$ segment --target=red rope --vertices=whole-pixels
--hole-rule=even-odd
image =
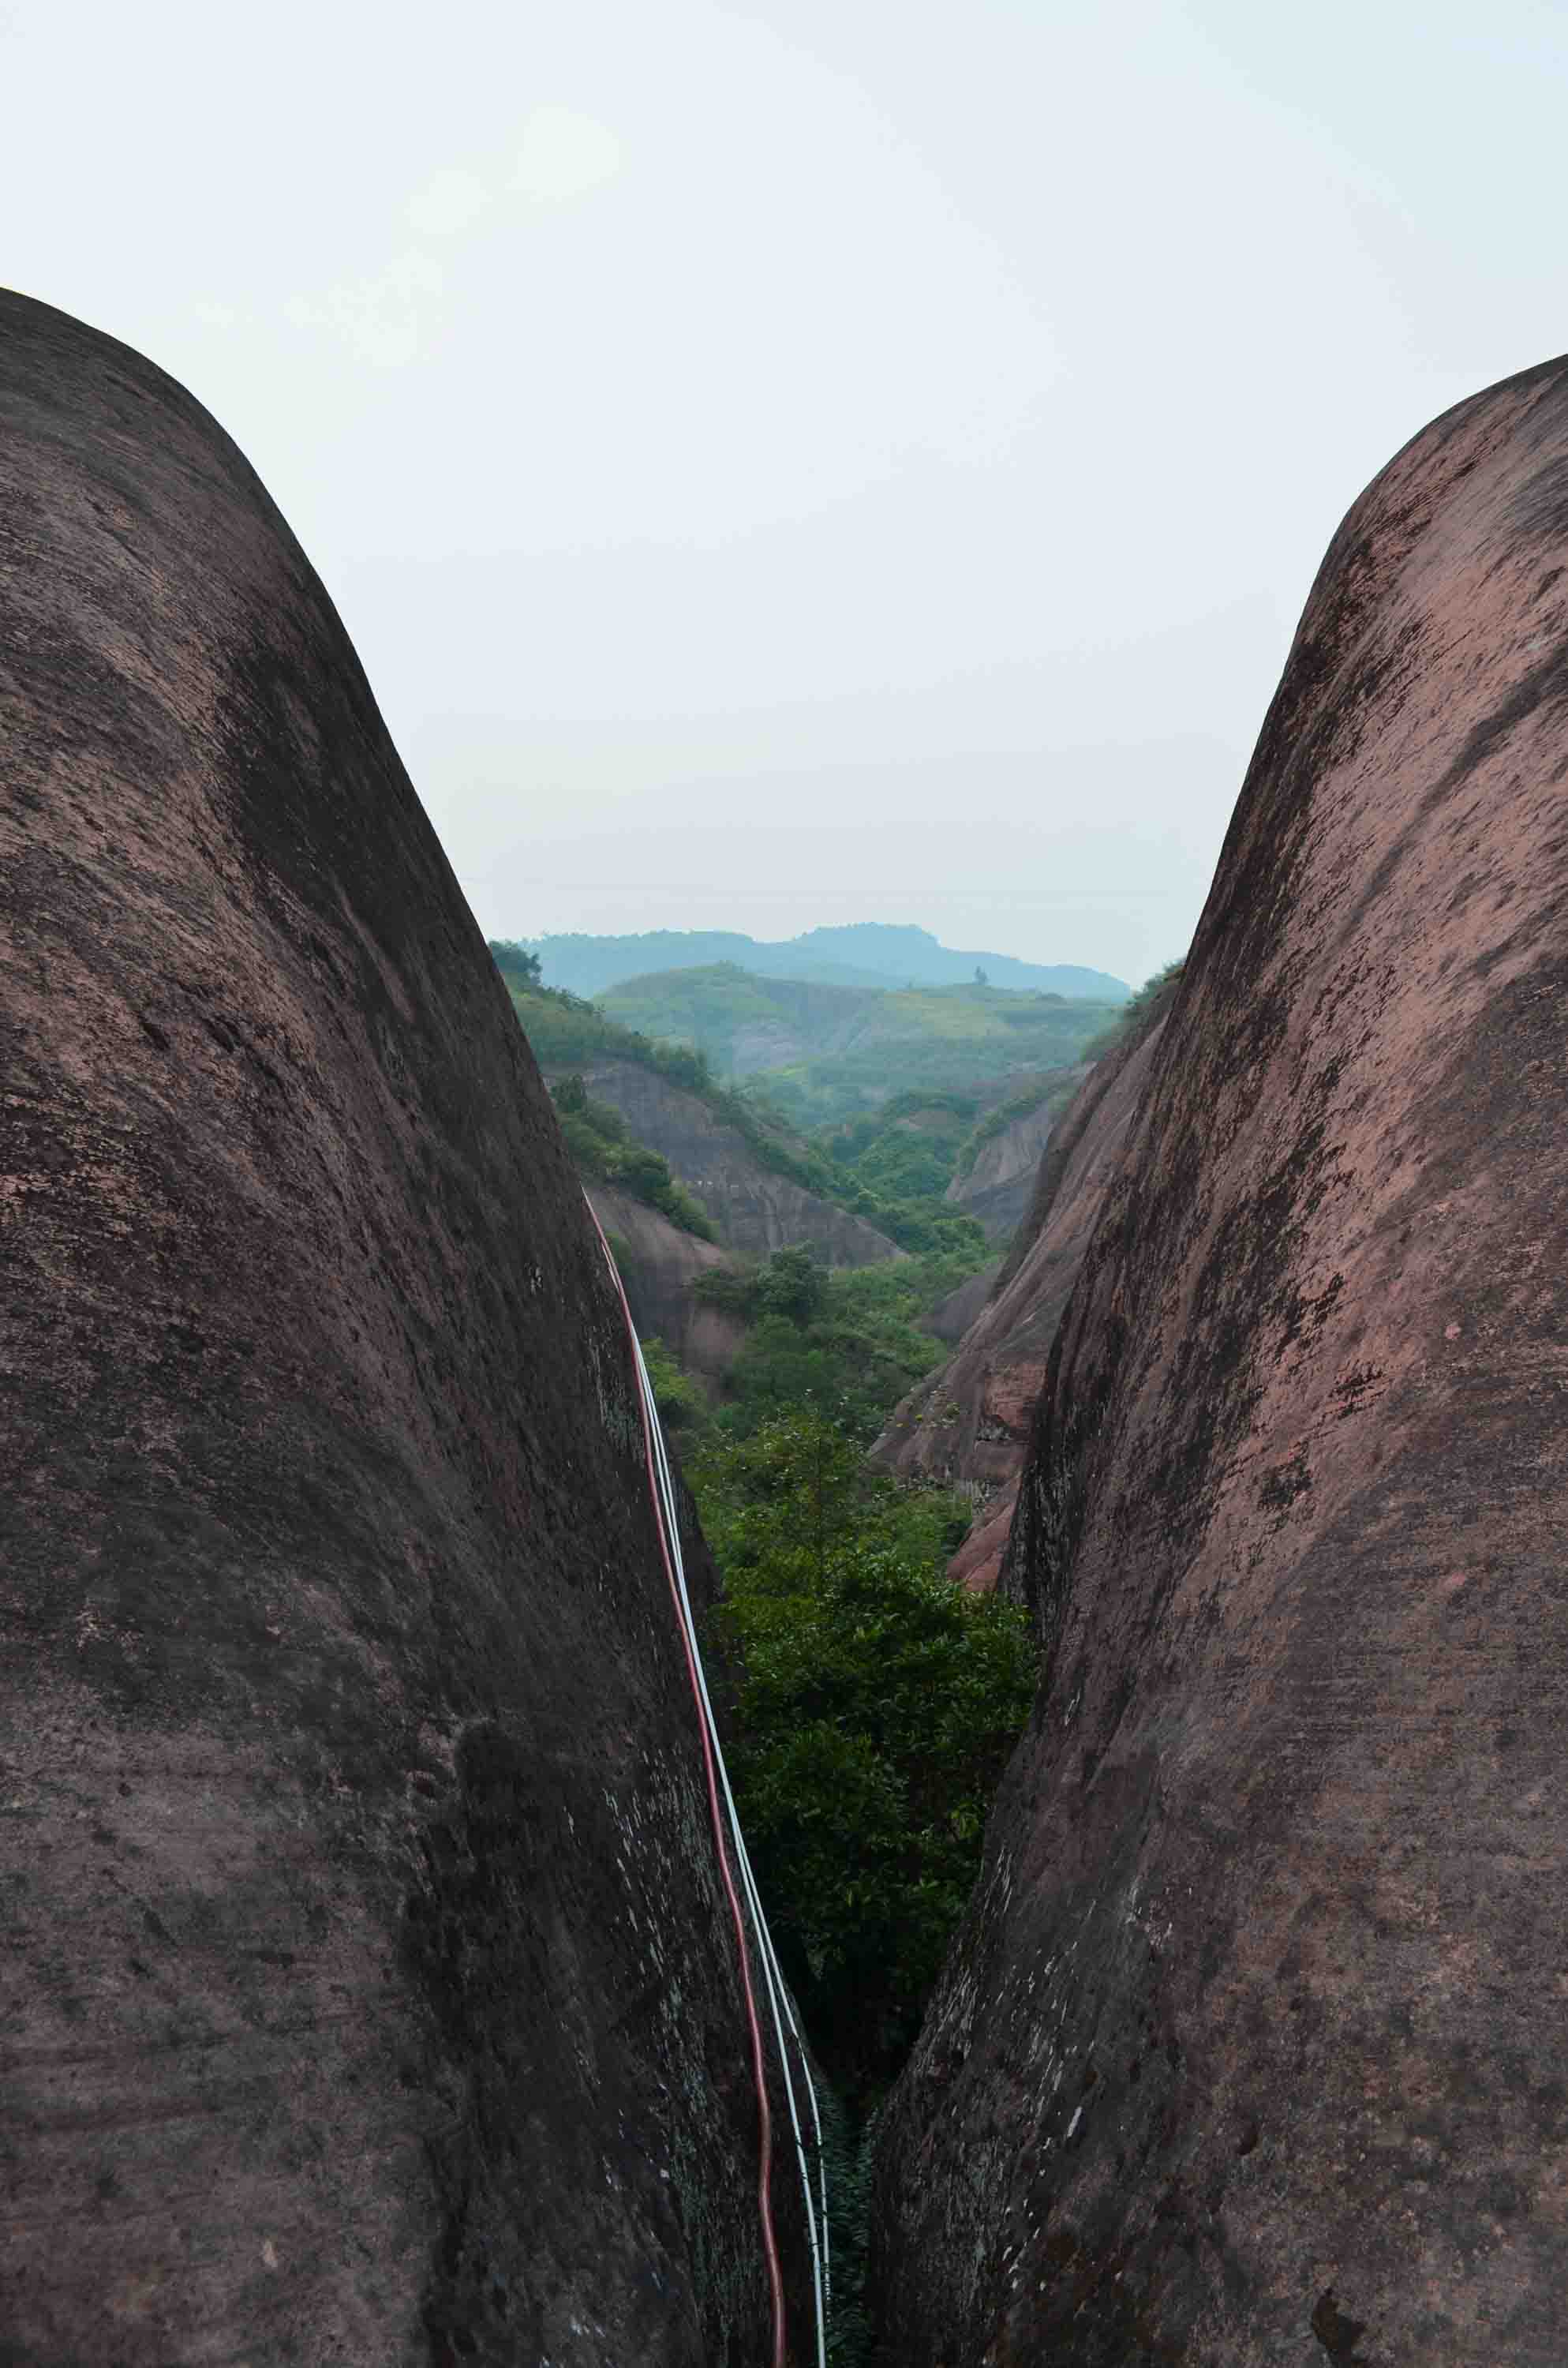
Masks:
[[[705,1716],[691,1639],[684,1618],[659,1496],[649,1410],[639,1386],[646,1470],[659,1542],[697,1713],[716,1850],[732,1916],[748,2026],[760,2126],[758,2210],[771,2295],[773,2335],[773,2368],[787,2368],[787,2342],[783,2283],[771,2212],[772,2133],[761,2030],[756,2004],[744,1925],[725,1843],[712,1747]],[[637,1366],[637,1337],[625,1291],[602,1226],[585,1194],[585,1201],[606,1257],[631,1343],[634,1373]]]

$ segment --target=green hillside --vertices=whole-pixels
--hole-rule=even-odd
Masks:
[[[1122,1005],[1006,990],[983,984],[884,990],[763,978],[731,962],[659,973],[628,982],[600,998],[604,1014],[654,1041],[699,1052],[717,1076],[758,1087],[796,1126],[816,1129],[875,1111],[894,1097],[917,1092],[926,1097],[969,1093],[1016,1074],[1065,1068],[1081,1058],[1085,1045],[1118,1019]]]
[[[724,930],[660,931],[616,937],[565,932],[517,942],[539,958],[543,983],[597,999],[626,981],[674,970],[729,964],[774,979],[877,987],[949,985],[971,982],[978,967],[995,986],[1023,992],[1040,991],[1105,1001],[1121,1000],[1131,989],[1111,974],[1075,964],[1036,963],[990,951],[949,949],[921,927],[862,922],[820,927],[789,940],[759,941],[741,932]]]
[[[672,1174],[663,1156],[634,1138],[619,1112],[587,1097],[580,1076],[569,1075],[555,1087],[553,1097],[563,1137],[578,1175],[586,1182],[597,1180],[611,1184],[667,1218],[676,1226],[707,1241],[714,1240],[714,1229],[703,1206]]]
[[[936,1092],[925,1095],[917,1090],[894,1096],[878,1110],[824,1131],[820,1141],[833,1163],[862,1188],[893,1196],[941,1197],[950,1180],[961,1148],[975,1125],[978,1105],[974,1096]]]
[[[514,1008],[542,1070],[559,1083],[599,1062],[622,1061],[644,1067],[704,1101],[719,1120],[741,1135],[756,1162],[872,1224],[907,1251],[917,1254],[947,1253],[960,1247],[978,1255],[983,1237],[971,1220],[941,1206],[939,1197],[927,1191],[879,1189],[848,1170],[819,1145],[802,1139],[764,1096],[736,1090],[715,1078],[705,1052],[688,1043],[657,1042],[652,1033],[624,1026],[608,1012],[564,991],[542,987],[508,968],[503,971]],[[573,1146],[587,1161],[607,1156],[602,1141]],[[587,1164],[585,1174],[608,1174],[608,1168]],[[645,1179],[647,1198],[657,1178]]]

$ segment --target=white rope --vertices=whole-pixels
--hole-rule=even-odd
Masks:
[[[722,1788],[735,1852],[757,1942],[779,2055],[803,2193],[813,2272],[818,2368],[825,2368],[826,2316],[832,2295],[825,2163],[817,2099],[806,2053],[774,1946],[749,1859],[713,1713],[688,1593],[680,1545],[678,1510],[653,1384],[639,1343],[635,1346],[640,1388],[654,1449],[667,1542],[676,1575],[682,1621],[699,1681],[702,1710]],[[811,2109],[819,2169],[821,2225],[812,2189],[783,2030],[785,2020],[795,2041]]]

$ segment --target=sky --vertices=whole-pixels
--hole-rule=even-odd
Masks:
[[[1320,0],[1309,10],[1233,0],[507,0],[270,2],[267,9],[0,0],[0,78],[10,96],[0,176],[10,281],[126,340],[187,383],[244,449],[324,577],[471,905],[487,935],[731,927],[771,938],[849,919],[922,923],[949,943],[1102,968],[1134,982],[1185,950],[1310,582],[1340,516],[1394,450],[1452,402],[1568,347],[1568,1]]]

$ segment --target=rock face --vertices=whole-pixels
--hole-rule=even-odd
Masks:
[[[755,2363],[769,2356],[756,2212],[756,2120],[689,1706],[653,1531],[620,1317],[551,1110],[495,973],[323,588],[242,456],[185,392],[130,351],[40,305],[0,299],[0,696],[5,708],[0,1458],[0,1727],[6,1897],[0,2355],[39,2368],[235,2362]]]
[[[733,1261],[723,1250],[676,1227],[661,1213],[613,1187],[597,1181],[589,1189],[589,1199],[606,1232],[614,1238],[619,1266],[640,1337],[658,1336],[670,1348],[687,1371],[715,1382],[726,1372],[744,1342],[746,1329],[742,1319],[692,1294],[692,1282],[715,1269],[732,1269]]]
[[[1006,1247],[1030,1205],[1041,1158],[1058,1119],[1065,1115],[1049,1096],[1034,1110],[1014,1120],[997,1134],[983,1144],[967,1176],[954,1178],[945,1195],[949,1202],[981,1224],[989,1240]]]
[[[902,1402],[870,1452],[880,1467],[906,1477],[971,1485],[982,1510],[975,1528],[949,1567],[951,1575],[977,1592],[995,1587],[1018,1481],[1051,1346],[1108,1185],[1116,1174],[1154,1060],[1164,1019],[1156,1018],[1147,1033],[1105,1057],[1090,1073],[1054,1131],[1050,1155],[1039,1166],[1029,1212],[983,1305],[974,1311],[952,1358]],[[979,1277],[952,1295],[961,1311]]]
[[[740,1132],[723,1123],[701,1099],[634,1063],[612,1061],[582,1072],[590,1097],[618,1109],[638,1139],[661,1154],[678,1178],[699,1196],[729,1248],[760,1261],[782,1247],[809,1244],[830,1268],[863,1266],[904,1255],[895,1244],[870,1224],[762,1165]]]
[[[1004,1262],[999,1257],[949,1293],[920,1321],[920,1326],[951,1348],[956,1348],[986,1305]]]
[[[1562,1760],[1568,1697],[1564,1070],[1568,1005],[1568,363],[1553,363],[1463,404],[1412,442],[1356,505],[1330,547],[1263,732],[1142,1107],[1058,1338],[1005,1577],[1034,1608],[1047,1660],[1044,1691],[992,1817],[983,1882],[880,2141],[875,2233],[885,2356],[903,2368],[1167,2363],[1557,2368],[1568,2282],[1568,1893]]]

